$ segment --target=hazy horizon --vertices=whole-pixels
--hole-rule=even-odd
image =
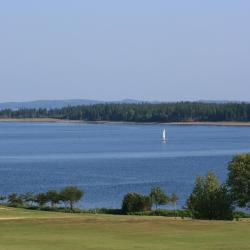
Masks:
[[[223,102],[244,102],[249,103],[250,101],[250,100],[234,100],[226,99],[228,100],[218,99],[207,99],[187,100],[176,100],[172,101],[162,100],[153,100],[139,99],[129,98],[115,99],[109,100],[111,99],[98,99],[80,98],[56,98],[52,99],[36,99],[18,100],[4,101],[0,100],[0,104],[9,103],[20,103],[39,102],[44,102],[63,101],[67,102],[72,101],[78,101],[76,100],[83,101],[87,101],[106,102],[112,102],[127,101],[131,101],[146,102],[153,103],[176,102]]]
[[[218,100],[235,101],[250,101],[248,91],[250,84],[250,32],[249,28],[250,18],[250,2],[246,0],[199,1],[195,0],[186,1],[182,0],[178,1],[159,0],[155,1],[144,0],[132,1],[99,0],[87,1],[76,0],[72,2],[61,0],[36,2],[29,0],[18,1],[14,0],[0,3],[0,54],[0,102],[83,99],[110,101],[128,99],[169,102],[176,101]]]

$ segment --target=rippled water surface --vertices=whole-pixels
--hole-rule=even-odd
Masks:
[[[79,205],[83,207],[120,207],[123,195],[130,191],[148,193],[153,186],[160,186],[168,192],[176,192],[180,198],[179,206],[184,205],[185,200],[192,189],[194,181],[196,175],[203,175],[209,170],[214,170],[221,180],[225,180],[227,173],[227,164],[231,159],[233,155],[237,153],[250,151],[250,127],[224,126],[142,125],[83,124],[61,123],[38,123],[0,122],[0,191],[4,194],[12,192],[23,192],[30,191],[34,192],[45,191],[52,188],[59,188],[69,185],[76,185],[84,189],[86,194],[83,200]],[[164,144],[161,140],[161,134],[164,127],[167,131],[168,143]]]

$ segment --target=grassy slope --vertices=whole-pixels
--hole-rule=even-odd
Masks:
[[[185,249],[183,250],[208,249],[214,250],[219,249],[231,250],[250,249],[250,220],[235,222],[184,220],[159,217],[116,216],[108,215],[85,215],[30,211],[19,209],[0,209],[0,250],[53,250],[73,250],[84,249],[99,250],[103,249],[112,250],[147,249],[149,250]]]

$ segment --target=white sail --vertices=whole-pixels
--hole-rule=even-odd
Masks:
[[[166,130],[164,128],[162,136],[163,137],[163,141],[166,141]]]

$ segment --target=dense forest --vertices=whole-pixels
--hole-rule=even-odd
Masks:
[[[14,110],[6,109],[0,111],[0,118],[51,118],[75,120],[94,121],[115,121],[138,122],[174,122],[197,121],[242,121],[240,122],[250,121],[250,103],[211,103],[189,102],[177,102],[175,103],[160,103],[154,104],[150,103],[130,104],[115,104],[111,103],[90,105],[85,105],[55,109],[24,109]]]

